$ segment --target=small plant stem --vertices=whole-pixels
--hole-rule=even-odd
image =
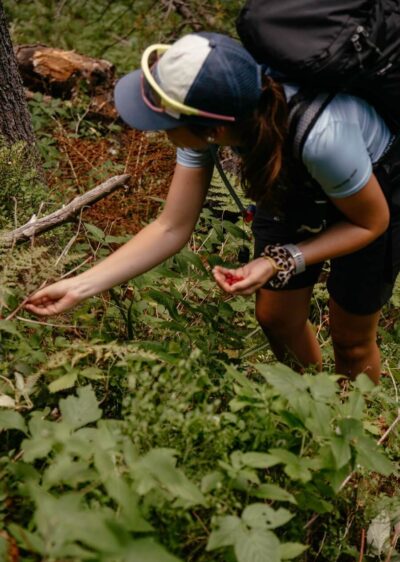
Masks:
[[[75,242],[79,235],[82,223],[82,214],[83,210],[80,211],[79,218],[78,227],[76,232],[66,245],[57,259],[55,263],[56,267],[59,263],[69,251]]]
[[[93,260],[93,256],[89,256],[89,257],[79,264],[76,267],[62,275],[60,278],[60,279],[64,279],[64,278],[69,276],[73,273],[79,269],[81,269],[84,265]]]
[[[385,441],[389,434],[393,431],[396,426],[400,421],[400,409],[396,418],[378,442],[378,445],[380,445]]]
[[[397,525],[396,528],[395,533],[391,542],[390,548],[386,558],[384,562],[389,562],[391,561],[393,552],[394,552],[397,545],[398,540],[400,536],[400,525]]]
[[[362,562],[364,558],[365,541],[366,535],[366,534],[364,527],[361,532],[361,541],[360,550],[360,554],[358,562]]]
[[[16,316],[16,319],[23,322],[40,325],[60,329],[72,329],[76,330],[78,326],[74,325],[71,325],[55,324],[42,321],[25,318],[20,316]]]
[[[383,435],[378,442],[378,446],[379,445],[385,441],[388,436],[393,430],[400,421],[400,410],[399,395],[396,380],[395,380],[390,368],[388,364],[386,362],[386,365],[387,371],[392,381],[395,393],[395,398],[397,406],[397,417]]]

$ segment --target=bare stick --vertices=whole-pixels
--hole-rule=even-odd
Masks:
[[[122,175],[116,176],[111,178],[84,194],[75,198],[69,203],[62,208],[42,218],[31,220],[24,225],[12,231],[4,233],[0,235],[0,243],[7,244],[11,244],[16,242],[25,241],[43,232],[51,230],[59,225],[64,223],[73,217],[84,207],[91,206],[96,202],[112,193],[118,188],[125,185],[130,177],[127,173]]]
[[[365,529],[363,527],[361,535],[361,544],[360,549],[359,562],[363,562],[364,558],[365,541],[366,535]]]

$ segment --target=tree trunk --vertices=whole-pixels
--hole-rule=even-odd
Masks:
[[[28,153],[37,167],[39,177],[43,179],[41,168],[35,142],[35,138],[32,127],[31,120],[26,101],[22,81],[18,71],[18,67],[14,53],[5,15],[3,6],[0,0],[0,136],[10,145],[18,141],[25,141]]]

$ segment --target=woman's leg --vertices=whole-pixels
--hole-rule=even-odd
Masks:
[[[293,290],[272,291],[265,289],[261,289],[257,292],[256,305],[256,317],[269,341],[272,348],[277,358],[282,362],[293,357],[297,365],[297,370],[310,366],[321,369],[322,361],[320,348],[308,318],[310,301],[313,287]]]
[[[350,313],[346,311],[331,298],[330,301],[330,324],[332,341],[335,355],[336,373],[347,375],[354,379],[358,373],[366,373],[376,385],[379,381],[381,370],[379,349],[377,343],[377,330],[380,313],[380,311],[367,315],[359,315]]]

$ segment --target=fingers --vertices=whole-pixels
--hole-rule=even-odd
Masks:
[[[262,259],[257,259],[250,262],[244,266],[237,269],[230,269],[219,266],[214,267],[213,273],[216,281],[223,290],[231,294],[240,295],[251,295],[261,287],[274,275],[274,271],[270,263]]]
[[[256,289],[252,276],[247,274],[244,268],[232,269],[216,266],[213,271],[214,278],[219,286],[226,292],[232,294],[251,295]]]
[[[58,314],[66,309],[62,305],[62,301],[53,301],[49,300],[47,301],[43,300],[37,303],[33,303],[29,302],[25,304],[24,308],[28,311],[38,316],[46,316]]]
[[[80,300],[74,292],[68,289],[67,285],[55,284],[40,290],[29,298],[23,307],[28,311],[39,316],[48,316],[62,313],[68,310],[78,303]]]

